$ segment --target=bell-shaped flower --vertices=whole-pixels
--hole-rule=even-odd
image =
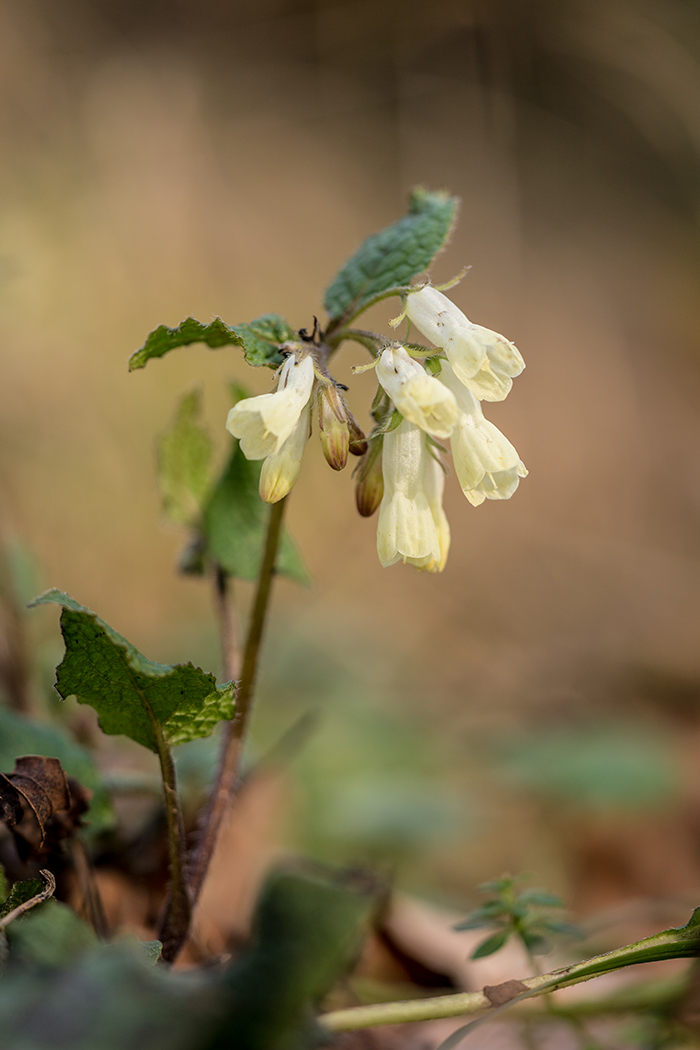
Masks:
[[[288,494],[298,478],[304,449],[310,433],[311,413],[311,398],[302,409],[302,411],[289,436],[277,452],[265,458],[261,471],[259,483],[260,496],[266,503],[275,503]]]
[[[506,397],[512,386],[512,379],[523,371],[525,364],[521,355],[514,344],[498,333],[472,323],[448,297],[433,287],[427,286],[407,295],[406,316],[436,347],[442,348],[458,379],[467,386],[478,399],[490,401],[500,401]]]
[[[448,363],[443,363],[441,379],[454,394],[460,410],[460,419],[450,438],[452,455],[457,476],[465,496],[474,506],[478,506],[486,499],[509,499],[517,489],[520,479],[528,473],[515,448],[494,425],[485,419],[479,402],[467,387],[460,382]]]
[[[377,535],[377,549],[380,562],[385,568],[402,560],[422,569],[432,563],[440,564],[442,555],[439,538],[425,485],[426,460],[428,456],[425,435],[419,427],[405,417],[398,427],[384,435],[382,458],[384,492],[379,512]]]
[[[432,376],[428,375],[421,364],[410,357],[403,346],[384,350],[376,365],[377,379],[403,416],[422,430],[437,438],[449,438],[458,418],[458,409],[454,398],[447,388]]]
[[[435,526],[440,549],[440,560],[431,560],[421,567],[430,572],[440,572],[444,569],[449,551],[451,538],[449,522],[444,511],[442,502],[445,482],[445,471],[442,465],[436,457],[428,451],[426,457],[424,479],[424,488]]]
[[[242,451],[249,460],[262,459],[277,454],[290,436],[310,400],[314,381],[313,359],[308,355],[302,357],[292,352],[281,368],[276,392],[244,399],[238,402],[229,412],[226,425],[228,430],[239,439]]]

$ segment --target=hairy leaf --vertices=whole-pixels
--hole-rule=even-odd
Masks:
[[[230,345],[243,347],[247,361],[254,366],[265,365],[276,368],[282,363],[283,358],[279,352],[279,344],[296,338],[296,333],[283,318],[275,314],[266,314],[248,323],[230,326],[217,317],[210,324],[203,324],[190,316],[173,329],[163,324],[149,334],[144,345],[129,358],[129,370],[133,371],[145,367],[149,360],[162,357],[169,352],[180,347],[201,342],[214,349]]]
[[[184,396],[181,400],[172,427],[160,437],[158,444],[158,477],[164,511],[167,517],[179,524],[193,524],[199,517],[210,481],[213,446],[210,437],[200,422],[201,410],[201,395],[197,389]]]
[[[98,772],[90,753],[77,743],[61,727],[34,722],[5,708],[0,708],[0,769],[10,769],[17,757],[30,753],[52,756],[59,759],[68,776],[76,779],[92,794],[85,820],[91,832],[100,832],[114,823],[114,815],[109,795],[101,784]]]
[[[173,349],[196,343],[203,343],[214,350],[226,345],[243,345],[243,341],[233,328],[225,324],[219,317],[208,324],[203,324],[192,317],[188,317],[177,326],[172,328],[162,324],[149,334],[144,345],[129,358],[129,372],[145,367],[149,360],[162,357]]]
[[[402,219],[367,239],[342,268],[326,291],[324,305],[332,321],[355,314],[373,298],[395,287],[405,286],[417,274],[427,269],[435,256],[446,243],[456,216],[458,199],[441,192],[430,192],[418,187],[411,193],[408,214]]]
[[[32,605],[57,604],[62,605],[61,627],[66,647],[64,659],[57,669],[56,689],[63,698],[73,695],[82,703],[89,703],[98,713],[100,728],[109,735],[124,734],[156,753],[155,724],[161,727],[166,743],[174,744],[209,735],[219,720],[232,717],[234,704],[234,687],[231,683],[217,688],[215,678],[189,663],[184,665],[164,665],[148,660],[136,648],[93,613],[62,592],[54,589],[34,600]]]
[[[259,496],[259,480],[262,461],[248,461],[240,449],[238,442],[234,441],[232,452],[227,466],[203,513],[203,531],[207,548],[212,558],[230,575],[246,580],[256,580],[262,555],[269,509]],[[283,531],[276,564],[277,571],[303,584],[308,584],[309,576],[298,551],[288,533]]]
[[[297,339],[298,335],[289,325],[284,318],[276,314],[266,314],[250,322],[234,326],[233,330],[238,336],[245,351],[245,357],[249,364],[256,366],[266,366],[276,368],[285,360],[278,350],[280,344]]]

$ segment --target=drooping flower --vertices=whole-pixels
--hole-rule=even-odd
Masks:
[[[443,349],[458,379],[467,386],[479,400],[500,401],[506,397],[512,386],[512,379],[523,371],[525,364],[521,355],[514,344],[498,333],[472,323],[458,307],[445,295],[430,285],[408,294],[406,305],[406,316],[435,346]]]
[[[444,569],[449,551],[451,538],[449,522],[443,508],[443,496],[445,481],[445,470],[434,454],[429,451],[426,456],[424,479],[424,487],[436,530],[440,549],[440,559],[427,562],[422,568],[430,572],[440,572]]]
[[[449,390],[432,376],[428,375],[421,364],[411,358],[404,347],[384,349],[376,365],[377,379],[391,399],[399,412],[408,420],[430,435],[439,438],[448,438],[457,422],[458,414],[456,402]]]
[[[309,436],[311,419],[311,398],[303,408],[289,436],[277,452],[265,458],[261,471],[259,485],[260,496],[266,503],[275,503],[287,495],[297,480],[300,470],[303,453]]]
[[[440,564],[442,560],[441,546],[425,484],[427,452],[425,435],[419,427],[405,417],[398,426],[384,435],[382,461],[384,492],[380,506],[377,533],[377,549],[380,562],[385,568],[402,560],[423,569],[433,563]]]
[[[528,473],[515,448],[495,426],[485,419],[479,402],[469,389],[458,380],[449,363],[444,362],[440,378],[454,394],[460,411],[459,421],[451,436],[450,443],[456,473],[465,496],[474,506],[478,506],[486,499],[509,499],[517,488],[520,480]]]
[[[278,453],[292,433],[311,397],[314,380],[314,368],[311,356],[291,353],[280,370],[278,387],[275,392],[241,400],[229,412],[226,425],[228,430],[239,439],[242,451],[249,460],[262,459]]]

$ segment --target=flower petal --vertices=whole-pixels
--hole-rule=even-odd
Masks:
[[[425,487],[425,458],[427,454],[424,435],[416,425],[404,418],[398,428],[384,435],[383,456],[384,493],[380,507],[377,534],[377,548],[380,561],[385,568],[401,559],[422,566],[433,560],[439,563],[441,559],[440,544]]]
[[[264,458],[277,453],[290,435],[311,395],[314,379],[313,361],[310,356],[299,358],[292,353],[282,367],[277,392],[241,400],[229,412],[226,425],[228,430],[240,440],[241,448],[248,459],[252,460]]]

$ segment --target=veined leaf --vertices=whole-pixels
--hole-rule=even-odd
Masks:
[[[199,518],[210,480],[210,471],[213,448],[211,440],[200,421],[201,409],[201,395],[197,389],[184,396],[181,401],[172,427],[160,437],[158,444],[158,477],[163,503],[163,509],[168,518],[179,524],[193,524]]]
[[[227,466],[211,496],[203,514],[203,530],[207,547],[212,558],[230,575],[246,580],[256,580],[260,567],[269,507],[260,498],[258,489],[262,461],[248,461],[241,451],[238,442],[234,441],[232,452]],[[309,576],[299,553],[288,533],[284,531],[281,539],[276,566],[278,572],[306,585],[309,581]]]
[[[276,369],[284,360],[279,351],[279,344],[296,338],[296,333],[283,318],[275,314],[266,314],[248,323],[229,326],[219,318],[215,318],[210,324],[203,324],[190,316],[173,329],[163,324],[151,332],[143,346],[129,358],[129,372],[145,367],[149,360],[161,357],[179,347],[201,342],[213,349],[228,345],[240,346],[244,348],[246,359],[252,366],[267,365]]]
[[[456,216],[458,199],[443,192],[431,192],[416,187],[410,196],[408,214],[402,219],[367,239],[342,268],[326,291],[324,305],[332,321],[354,314],[374,297],[395,287],[405,286],[416,275],[426,269],[447,241]]]
[[[150,333],[144,345],[129,358],[129,372],[145,367],[149,360],[162,357],[173,349],[196,343],[203,343],[213,349],[228,345],[243,345],[243,341],[233,328],[225,324],[220,318],[215,318],[210,324],[203,324],[191,316],[172,329],[165,325],[160,325]]]
[[[209,735],[220,720],[232,718],[235,687],[233,682],[217,688],[215,677],[188,663],[184,665],[164,665],[148,660],[136,648],[93,613],[62,592],[54,589],[34,600],[31,605],[57,604],[62,606],[61,627],[66,647],[64,659],[57,669],[56,689],[63,698],[75,695],[79,702],[89,704],[97,711],[100,727],[109,735],[123,734],[155,752],[157,748],[154,729],[160,725],[166,742],[170,745]]]
[[[233,330],[238,336],[245,351],[245,357],[249,364],[256,366],[265,366],[276,368],[283,363],[284,358],[279,351],[279,344],[298,339],[298,335],[281,316],[271,313],[262,316],[250,322],[234,326]]]

